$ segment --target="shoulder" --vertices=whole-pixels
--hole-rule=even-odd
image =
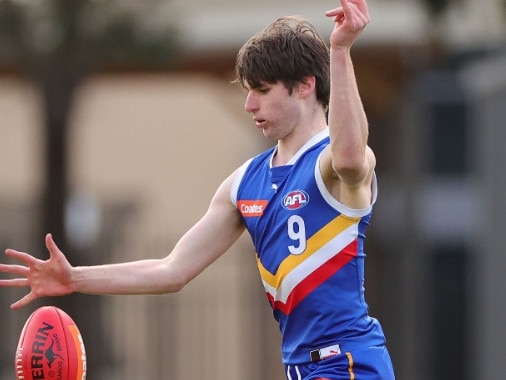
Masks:
[[[232,202],[232,204],[237,205],[237,196],[239,187],[246,172],[248,168],[253,160],[253,158],[251,158],[241,165],[232,175],[232,177],[230,185],[230,198]]]

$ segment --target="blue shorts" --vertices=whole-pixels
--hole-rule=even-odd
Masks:
[[[285,365],[285,372],[288,380],[391,380],[395,380],[391,359],[385,346],[373,347],[346,352],[314,363],[310,363],[299,365]]]

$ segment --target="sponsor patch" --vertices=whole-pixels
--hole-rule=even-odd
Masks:
[[[267,200],[242,200],[238,202],[238,208],[241,214],[244,218],[251,217],[258,217],[262,216],[266,206],[267,206],[268,202]]]

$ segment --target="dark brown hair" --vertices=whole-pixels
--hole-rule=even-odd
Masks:
[[[306,76],[314,76],[316,80],[316,99],[326,109],[329,102],[330,85],[329,70],[329,49],[313,25],[303,18],[298,16],[287,16],[276,20],[259,33],[248,40],[239,51],[236,62],[236,77],[235,81],[244,87],[259,88],[264,83],[272,84],[280,81],[291,92]]]

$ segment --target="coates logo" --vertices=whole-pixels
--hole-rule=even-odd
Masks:
[[[304,207],[309,201],[309,195],[305,191],[301,190],[294,190],[289,193],[283,197],[282,201],[282,205],[285,209],[290,210],[295,210]]]
[[[249,217],[258,217],[262,216],[266,206],[267,206],[268,200],[242,200],[238,202],[238,208],[241,214],[244,218]]]

